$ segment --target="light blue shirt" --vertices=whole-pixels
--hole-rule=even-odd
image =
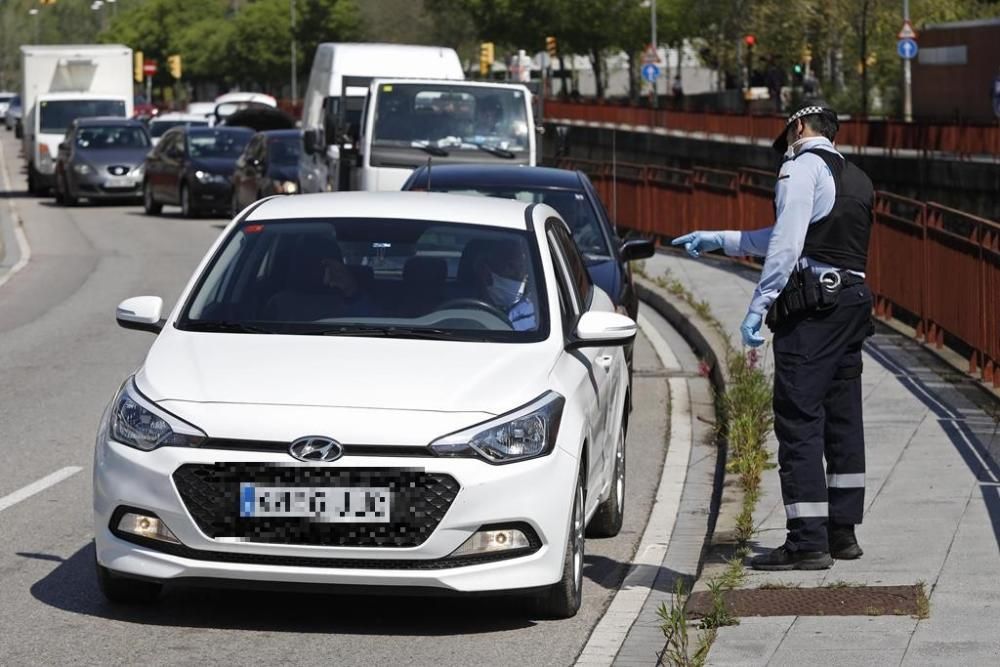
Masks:
[[[525,331],[537,329],[537,323],[534,305],[526,298],[522,298],[508,310],[508,316],[515,331]]]
[[[823,136],[804,140],[793,146],[797,159],[787,159],[781,167],[775,189],[776,220],[773,226],[748,232],[734,231],[722,231],[723,250],[729,256],[756,256],[765,258],[761,276],[750,303],[749,311],[763,316],[785,286],[793,269],[801,257],[809,225],[826,217],[832,210],[836,196],[835,180],[827,164],[817,155],[801,152],[812,149],[826,150],[839,156],[832,143]],[[823,271],[835,268],[806,258],[808,264],[814,271]]]

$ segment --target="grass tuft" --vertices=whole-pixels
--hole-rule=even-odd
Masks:
[[[917,586],[919,587],[916,600],[917,612],[915,617],[920,620],[924,620],[930,617],[930,606],[926,583],[922,580],[917,582]]]

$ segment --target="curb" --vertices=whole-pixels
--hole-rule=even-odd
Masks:
[[[19,256],[18,261],[0,276],[0,287],[7,283],[12,277],[26,266],[30,260],[31,254],[31,249],[23,229],[23,224],[12,198],[8,197],[6,202],[8,207],[12,232],[18,247]],[[0,142],[0,177],[2,177],[2,185],[7,194],[12,192],[12,183],[6,161],[6,157],[2,142]],[[0,262],[6,258],[6,249],[3,242],[2,234],[0,234]]]

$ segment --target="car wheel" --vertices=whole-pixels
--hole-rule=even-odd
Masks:
[[[160,594],[163,588],[162,584],[117,576],[108,569],[97,563],[95,557],[96,575],[100,591],[109,602],[120,604],[142,604],[154,602]]]
[[[192,206],[190,199],[190,189],[186,184],[182,184],[180,191],[180,203],[182,216],[185,218],[192,218],[196,216],[196,212]]]
[[[74,206],[78,203],[78,199],[71,194],[67,177],[64,173],[57,177],[57,180],[55,189],[56,199],[58,203],[64,206]]]
[[[33,165],[29,164],[28,167],[27,182],[27,186],[29,194],[34,195],[38,195],[38,190],[37,179]]]
[[[615,460],[611,492],[607,500],[600,504],[586,531],[588,537],[615,537],[620,531],[623,523],[625,496],[626,470],[626,430],[624,420],[619,429],[615,451]]]
[[[162,210],[162,205],[155,201],[150,183],[146,180],[143,185],[143,204],[144,210],[147,215],[158,215]]]
[[[574,492],[574,501],[564,557],[562,577],[559,582],[540,593],[536,599],[536,605],[540,614],[548,618],[563,619],[575,616],[581,606],[582,594],[583,563],[585,547],[585,497],[583,473],[581,469]]]

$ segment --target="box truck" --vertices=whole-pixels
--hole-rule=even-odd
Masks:
[[[22,60],[23,148],[28,165],[28,186],[31,193],[40,193],[54,185],[54,164],[60,144],[70,123],[77,118],[99,116],[131,117],[133,112],[133,54],[131,49],[122,45],[47,45],[21,47]]]

